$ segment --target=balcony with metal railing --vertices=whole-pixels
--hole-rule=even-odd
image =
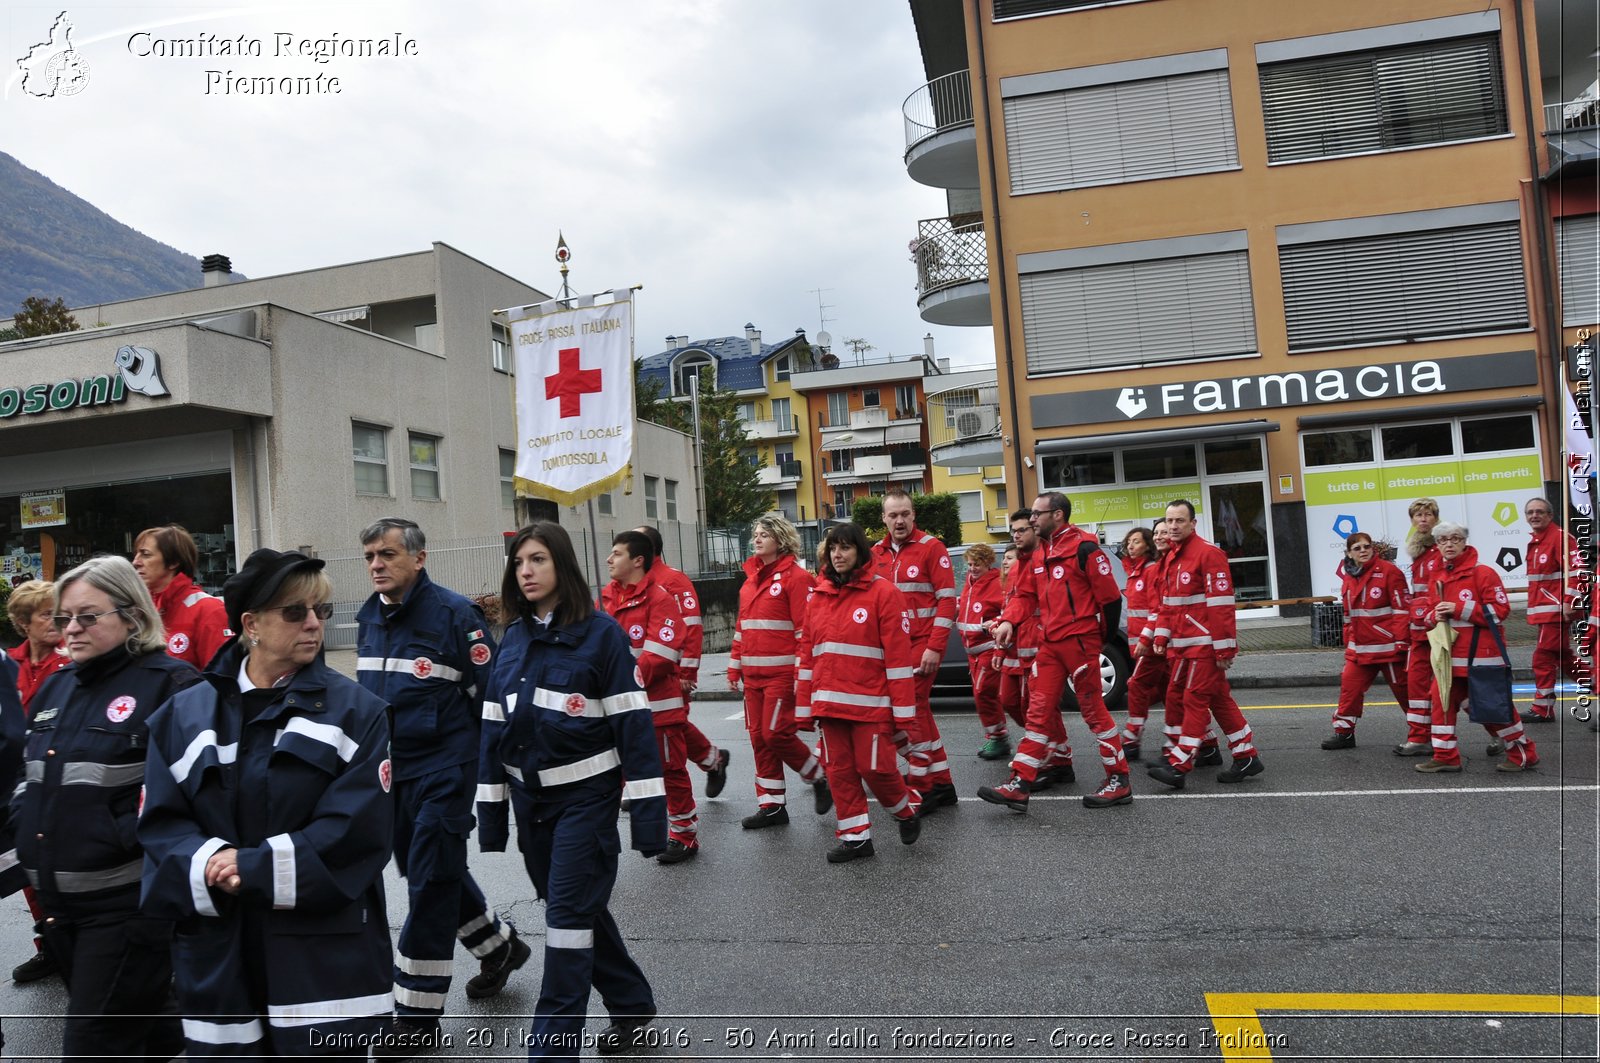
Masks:
[[[1551,174],[1578,163],[1587,162],[1592,165],[1600,158],[1600,100],[1593,95],[1587,94],[1575,100],[1546,105],[1544,109],[1545,135],[1548,145]]]
[[[792,488],[798,485],[802,478],[802,462],[798,460],[790,460],[764,466],[758,470],[757,482],[762,486],[776,488]]]
[[[965,216],[961,218],[936,218],[918,221],[918,235],[912,246],[917,268],[919,315],[928,323],[958,326],[984,326],[992,323],[986,237],[982,216]]]
[[[1010,513],[1006,508],[988,510],[986,528],[991,534],[1009,534],[1010,526]]]
[[[798,415],[792,413],[786,422],[781,422],[776,419],[756,420],[746,423],[746,437],[753,441],[766,441],[799,436]]]
[[[927,396],[928,432],[933,463],[947,467],[993,466],[1004,462],[1003,429],[997,383],[961,386]]]
[[[910,177],[919,183],[943,189],[974,189],[978,187],[978,158],[973,111],[971,80],[968,70],[961,70],[937,78],[912,92],[903,103],[906,147],[904,160]]]

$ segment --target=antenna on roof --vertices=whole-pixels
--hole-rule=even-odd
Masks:
[[[810,289],[811,294],[817,295],[819,316],[819,335],[826,335],[826,326],[829,319],[825,311],[834,308],[832,304],[824,304],[822,299],[823,293],[833,291],[829,288]]]

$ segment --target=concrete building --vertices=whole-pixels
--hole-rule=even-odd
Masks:
[[[1541,73],[1533,0],[1424,0],[1311,5],[1262,0],[911,0],[927,83],[906,101],[906,165],[913,180],[949,190],[950,217],[918,223],[920,306],[927,321],[994,325],[997,367],[993,396],[966,434],[935,442],[936,463],[1001,466],[1017,501],[1040,490],[1065,490],[1081,519],[1113,541],[1178,496],[1195,501],[1201,531],[1230,553],[1241,600],[1278,600],[1331,592],[1343,536],[1357,528],[1399,542],[1412,497],[1437,496],[1445,515],[1472,525],[1476,546],[1516,587],[1523,585],[1521,502],[1562,480],[1561,326],[1545,178],[1551,169],[1540,90],[1573,102],[1571,84]],[[1561,225],[1569,247],[1591,238],[1593,200],[1569,192],[1563,201],[1591,220]],[[1568,102],[1561,119],[1593,131],[1593,112]]]
[[[555,505],[514,497],[512,470],[517,442],[510,349],[491,311],[547,299],[543,292],[440,242],[423,252],[232,283],[226,258],[207,258],[204,287],[160,296],[75,308],[82,331],[0,345],[0,556],[11,571],[60,571],[93,552],[131,553],[133,535],[145,527],[177,521],[192,530],[203,551],[201,582],[212,590],[257,546],[308,548],[346,562],[358,555],[357,531],[380,516],[408,516],[424,527],[442,565],[449,543],[468,543],[487,555],[491,572],[500,566],[499,537],[533,514],[557,517]],[[676,433],[642,437],[635,453],[639,478],[688,482],[692,474],[691,452]],[[341,600],[363,593],[359,568],[337,567]],[[492,576],[482,576],[463,591],[498,589]]]

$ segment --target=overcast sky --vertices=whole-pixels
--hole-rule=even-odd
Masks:
[[[901,101],[923,81],[911,16],[905,0],[655,0],[387,2],[235,7],[105,0],[66,9],[91,79],[76,95],[39,100],[22,92],[15,61],[48,36],[61,4],[8,3],[0,15],[5,57],[0,148],[137,230],[194,255],[223,252],[240,272],[256,277],[423,249],[439,239],[552,293],[558,282],[553,255],[559,229],[573,250],[573,287],[585,292],[639,283],[637,353],[655,353],[667,334],[729,335],[753,321],[769,341],[819,327],[818,287],[837,349],[853,336],[900,356],[920,352],[925,332],[956,365],[993,363],[991,330],[927,326],[916,313],[914,268],[907,250],[917,220],[945,213],[943,193],[913,183],[904,170]],[[414,57],[314,59],[276,52],[281,40],[395,37],[416,41]],[[337,76],[340,93],[286,97],[227,94],[209,69],[246,77]],[[261,56],[138,54],[202,36],[260,41]]]

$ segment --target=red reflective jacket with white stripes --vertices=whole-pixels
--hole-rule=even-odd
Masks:
[[[1235,597],[1229,562],[1224,551],[1194,533],[1185,539],[1173,542],[1161,563],[1162,598],[1153,623],[1154,646],[1165,647],[1167,656],[1175,658],[1203,658],[1214,655],[1217,660],[1231,660],[1238,652]]]
[[[602,609],[615,619],[627,637],[636,662],[636,679],[646,692],[654,723],[663,726],[687,722],[688,708],[683,695],[678,671],[685,628],[681,613],[673,596],[660,586],[652,569],[637,583],[630,586],[613,580],[602,591]]]
[[[1038,650],[1038,613],[1036,607],[1033,613],[1014,626],[1015,632],[1011,645],[1002,651],[1002,674],[1013,675],[1026,675],[1030,672]],[[1022,570],[1030,565],[1033,551],[1023,552],[1018,550],[1015,567],[1009,575],[1002,602],[1002,617],[1009,606],[1018,588]]]
[[[679,648],[682,656],[679,663],[680,677],[697,683],[703,640],[702,614],[699,599],[692,582],[684,573],[657,559],[650,570],[664,590],[673,596],[681,612],[684,627],[682,644]]]
[[[797,666],[797,641],[814,581],[812,575],[800,565],[794,556],[785,554],[770,564],[764,564],[756,557],[749,557],[744,566],[746,580],[740,589],[738,617],[730,656],[729,677],[731,683],[745,679],[792,678]]]
[[[1434,609],[1440,601],[1455,603],[1456,612],[1448,621],[1455,633],[1452,649],[1452,675],[1466,677],[1468,663],[1471,658],[1474,629],[1488,628],[1490,612],[1501,625],[1510,612],[1509,600],[1498,572],[1491,566],[1479,564],[1477,550],[1467,545],[1453,565],[1443,562],[1430,589],[1411,599],[1411,616],[1428,619],[1432,627]],[[1500,659],[1499,649],[1490,633],[1482,631],[1477,641],[1476,658],[1480,660],[1496,661]]]
[[[1126,607],[1125,617],[1130,653],[1136,648],[1140,636],[1153,614],[1153,605],[1159,604],[1153,588],[1157,559],[1147,554],[1137,558],[1126,556],[1121,558],[1126,578],[1124,592]]]
[[[1003,605],[998,568],[990,568],[974,581],[970,573],[957,603],[956,628],[961,637],[969,659],[975,659],[987,667],[989,657],[997,648],[992,635],[985,625],[999,618]]]
[[[1430,534],[1426,540],[1428,544],[1420,553],[1413,556],[1409,573],[1410,594],[1414,604],[1418,596],[1427,592],[1438,577],[1443,565],[1443,559],[1438,547],[1434,545]],[[1428,641],[1428,632],[1432,624],[1419,617],[1414,608],[1409,628],[1411,643],[1424,643]],[[1408,536],[1407,548],[1409,552],[1415,546],[1415,536]]]
[[[916,711],[911,619],[906,615],[906,599],[888,579],[875,575],[869,560],[841,587],[825,576],[816,580],[800,638],[796,696],[796,719],[823,717],[890,724],[898,730],[914,727]]]
[[[1364,665],[1387,663],[1402,658],[1406,652],[1409,617],[1408,578],[1393,564],[1380,558],[1375,558],[1358,572],[1352,574],[1345,563],[1340,563],[1338,573],[1341,583],[1341,601],[1345,618],[1345,659]]]
[[[1003,618],[1015,625],[1038,608],[1040,643],[1099,632],[1102,626],[1101,613],[1104,606],[1122,599],[1107,559],[1094,536],[1069,523],[1046,540],[1042,537],[1028,564],[1020,567],[1016,590],[1004,610]],[[1080,548],[1094,552],[1080,554]]]
[[[1561,622],[1565,609],[1574,607],[1581,593],[1580,578],[1584,569],[1576,538],[1552,523],[1542,534],[1533,534],[1526,551],[1528,590],[1527,620],[1530,624],[1539,625]]]
[[[914,529],[907,542],[897,547],[889,535],[873,546],[872,554],[877,573],[890,580],[905,597],[911,624],[910,636],[918,651],[926,649],[943,656],[954,623],[956,592],[953,571],[947,549],[941,541],[930,534]]]

